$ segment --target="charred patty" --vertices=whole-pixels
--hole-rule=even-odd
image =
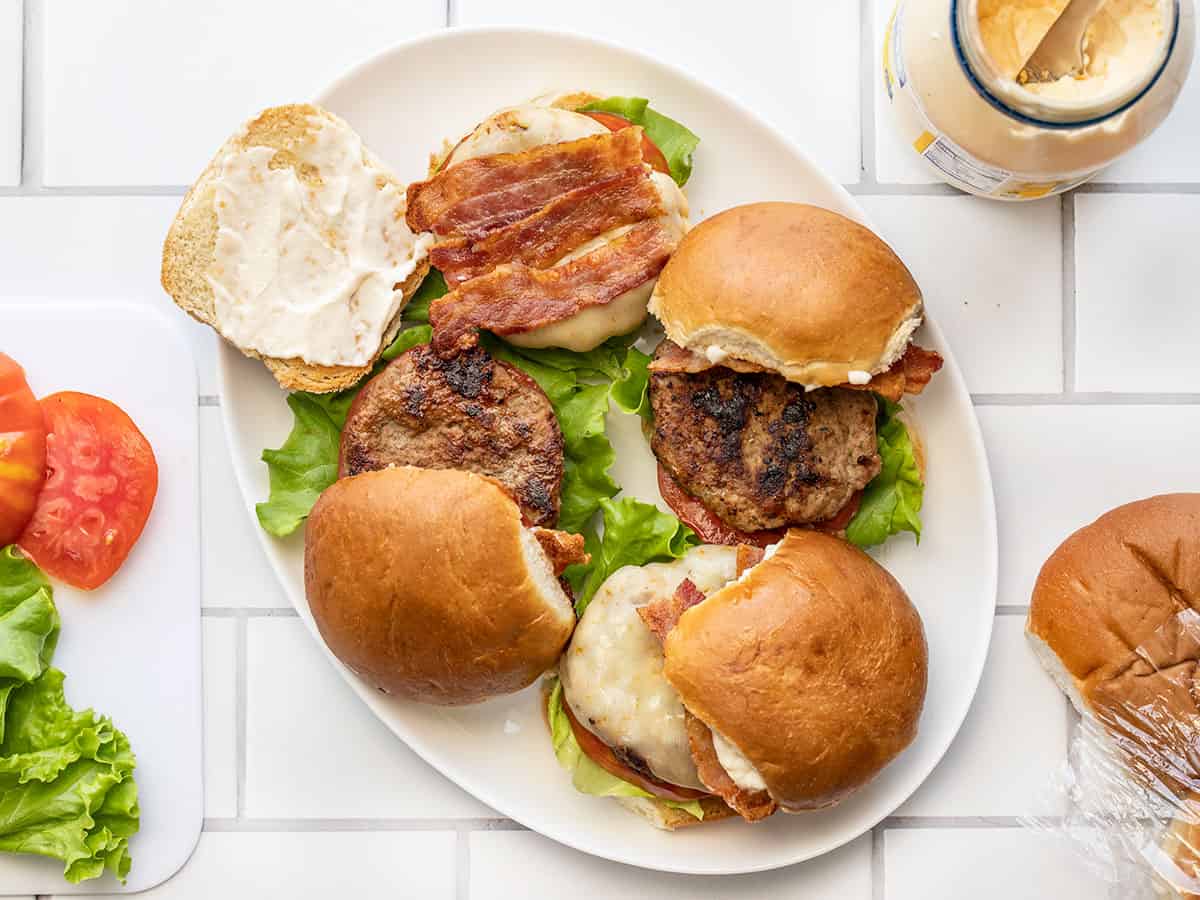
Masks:
[[[837,388],[811,391],[771,373],[742,374],[717,366],[699,373],[651,372],[649,394],[656,421],[651,446],[662,466],[688,492],[733,528],[749,531],[820,522],[836,516],[853,496],[877,475],[882,464],[877,450],[875,398],[869,393]]]
[[[393,465],[410,465],[433,469],[461,469],[493,477],[510,489],[530,524],[553,527],[558,517],[563,466],[563,438],[550,402],[538,385],[514,366],[493,359],[479,347],[450,358],[440,358],[427,344],[405,352],[363,387],[349,411],[342,436],[338,476],[348,476]]]

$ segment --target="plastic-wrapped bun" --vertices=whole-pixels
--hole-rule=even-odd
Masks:
[[[1066,834],[1111,884],[1117,897],[1200,897],[1200,494],[1177,494],[1150,498],[1115,509],[1068,538],[1045,563],[1035,587],[1026,631],[1036,654],[1082,715],[1066,761],[1054,788],[1068,813],[1062,818],[1031,820],[1025,824]]]

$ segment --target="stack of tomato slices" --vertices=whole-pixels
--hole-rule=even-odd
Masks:
[[[15,543],[45,572],[75,587],[91,590],[103,584],[119,569],[143,531],[155,499],[159,479],[152,447],[128,415],[109,400],[78,392],[59,392],[37,401],[20,366],[10,357],[0,352],[0,547]]]

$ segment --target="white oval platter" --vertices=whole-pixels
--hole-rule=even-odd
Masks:
[[[997,578],[996,520],[987,461],[968,391],[936,323],[930,322],[918,338],[944,355],[947,364],[926,393],[913,403],[927,451],[928,479],[920,547],[907,534],[894,539],[876,554],[905,586],[923,616],[930,649],[930,684],[917,741],[870,786],[833,810],[797,816],[780,815],[752,827],[735,820],[666,834],[655,830],[613,802],[577,794],[553,756],[535,688],[472,708],[446,709],[407,703],[383,696],[331,661],[375,714],[430,765],[506,817],[579,850],[629,864],[666,871],[711,874],[759,871],[804,861],[851,841],[894,811],[919,787],[945,753],[969,710],[986,657],[993,619]],[[495,109],[555,90],[584,89],[600,94],[647,96],[654,107],[686,124],[702,138],[688,191],[693,223],[735,204],[761,200],[790,200],[817,204],[865,222],[863,212],[847,193],[814,166],[801,150],[741,104],[676,68],[620,47],[578,35],[516,28],[448,30],[395,46],[352,69],[315,99],[347,119],[363,136],[367,145],[405,179],[423,178],[430,154],[447,138],[456,139]],[[223,344],[220,356],[221,396],[230,447],[249,516],[267,493],[267,472],[259,454],[282,443],[292,424],[282,393],[262,366]],[[619,458],[613,473],[627,494],[659,504],[653,458],[634,418],[613,412],[609,426]],[[301,533],[279,541],[260,531],[263,547],[292,602],[319,642],[303,592]]]

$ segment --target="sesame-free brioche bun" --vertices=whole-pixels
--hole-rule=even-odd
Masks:
[[[796,812],[831,806],[869,782],[915,738],[927,685],[927,647],[920,617],[899,583],[867,554],[838,538],[814,531],[792,529],[772,554],[740,578],[684,612],[666,639],[664,673],[689,711],[739,750],[759,772],[771,798],[785,811]]]
[[[734,207],[700,223],[686,235],[661,274],[648,306],[673,342],[703,355],[713,348],[725,358],[776,371],[792,381],[814,386],[836,386],[885,371],[901,357],[923,316],[922,295],[911,274],[892,250],[869,229],[829,210],[798,203],[766,202]]]
[[[575,625],[573,606],[555,577],[552,564],[533,533],[523,526],[518,506],[495,481],[469,472],[398,467],[365,473],[337,481],[321,495],[307,522],[305,545],[305,585],[310,610],[329,649],[351,670],[384,692],[417,701],[446,705],[468,704],[525,688],[555,664]]]
[[[1038,658],[1081,713],[1094,715],[1103,725],[1133,776],[1160,794],[1184,798],[1200,787],[1200,707],[1197,703],[1197,673],[1200,668],[1200,493],[1155,496],[1116,508],[1070,536],[1046,561],[1035,583],[1026,632]]]

